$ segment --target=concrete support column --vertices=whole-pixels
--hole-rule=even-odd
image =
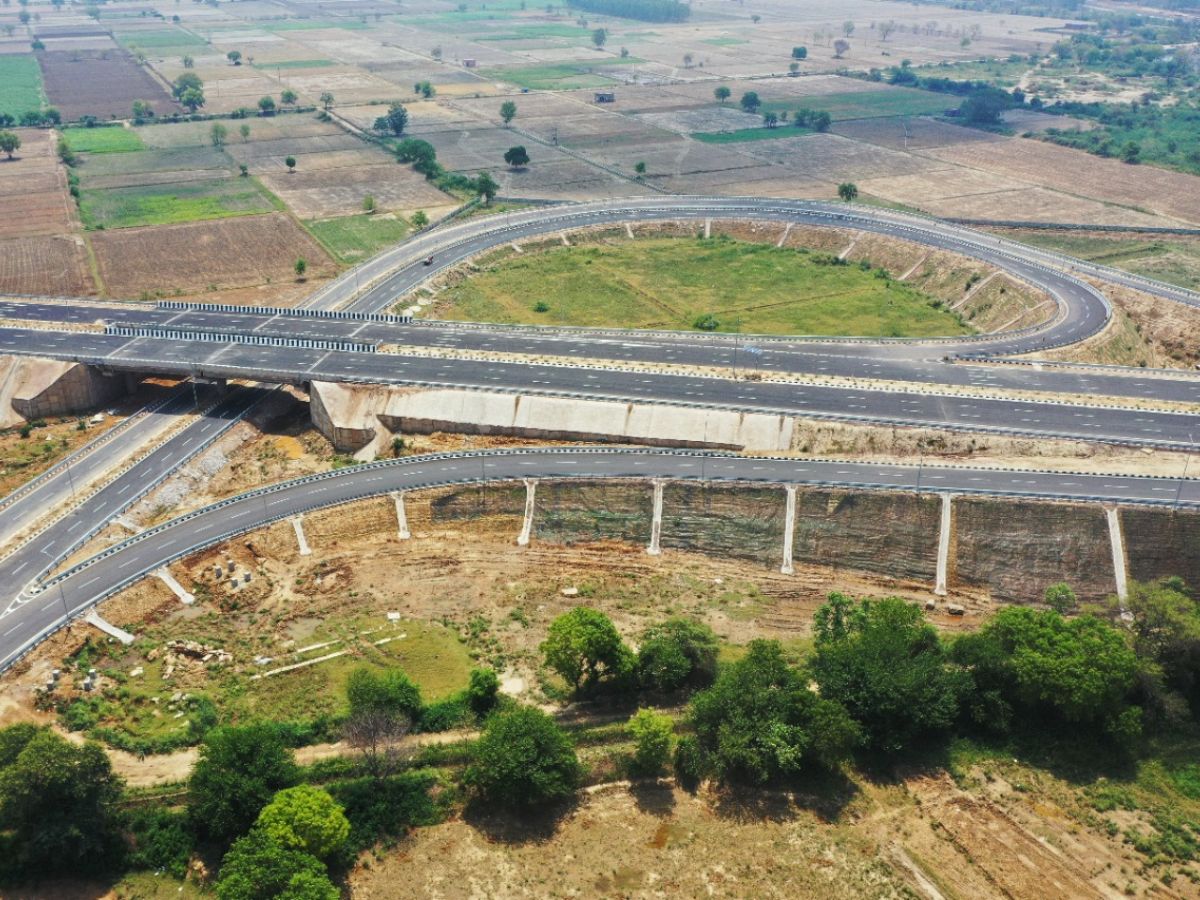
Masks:
[[[299,548],[299,555],[304,556],[311,555],[311,550],[307,542],[302,522],[302,516],[295,516],[290,520],[293,526],[296,536]]]
[[[130,646],[135,640],[134,635],[108,622],[93,608],[85,615],[85,621],[97,628],[104,633],[115,638],[124,646]]]
[[[161,580],[177,597],[183,605],[192,605],[195,601],[194,595],[186,591],[178,581],[174,577],[165,565],[152,573]]]
[[[1128,591],[1126,561],[1123,537],[1117,506],[1106,506],[1105,510],[1109,531],[1117,598],[1123,602],[1127,599]]]
[[[526,490],[526,498],[523,523],[521,531],[517,539],[517,546],[527,546],[531,538],[534,516],[535,500],[537,481],[533,479],[524,479]]]
[[[955,495],[946,493],[941,495],[941,514],[934,594],[944,597],[947,593],[949,551],[952,531],[953,500]]]
[[[704,235],[705,239],[709,239],[711,236],[711,218],[706,218],[705,222]]]
[[[653,511],[651,539],[646,552],[650,555],[656,556],[661,554],[661,530],[664,482],[659,478],[653,481]]]
[[[408,526],[405,509],[404,492],[393,492],[392,495],[394,501],[398,526],[398,536],[400,540],[407,540],[411,538],[411,534]]]
[[[794,573],[793,554],[796,502],[796,487],[789,484],[786,489],[785,524],[783,542],[783,551],[781,573],[790,575]]]

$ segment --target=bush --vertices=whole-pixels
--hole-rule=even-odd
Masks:
[[[672,692],[684,686],[707,687],[714,680],[717,666],[718,640],[712,629],[702,623],[684,619],[670,619],[643,632],[637,660],[638,678],[643,688]]]
[[[708,773],[708,769],[704,752],[700,746],[696,737],[689,735],[682,738],[677,742],[673,758],[673,766],[676,777],[682,787],[686,790],[694,790]]]
[[[578,692],[587,693],[598,689],[604,681],[609,685],[618,684],[633,670],[633,655],[624,644],[610,619],[602,613],[587,607],[577,607],[555,619],[550,625],[547,638],[541,645],[546,665],[554,670]]]
[[[472,721],[473,715],[465,694],[461,694],[429,705],[422,710],[418,725],[420,731],[429,733],[442,732],[467,724]]]
[[[635,743],[634,766],[636,772],[643,775],[656,776],[660,774],[671,757],[674,722],[670,716],[656,712],[650,709],[640,709],[628,722],[628,730]]]
[[[572,742],[549,716],[535,708],[523,707],[491,716],[474,750],[473,762],[466,772],[465,781],[486,802],[513,809],[524,809],[565,799],[572,795],[580,778],[581,770]]]
[[[470,674],[466,696],[467,702],[471,710],[478,719],[482,719],[492,712],[498,703],[499,681],[497,674],[492,669],[473,669]]]
[[[329,794],[343,807],[350,824],[348,848],[353,851],[362,851],[379,840],[403,835],[409,828],[420,825],[431,825],[443,820],[443,813],[431,798],[430,790],[437,780],[427,772],[408,772],[382,779],[364,778],[338,782],[328,785]]]
[[[423,706],[419,689],[400,669],[390,669],[378,674],[368,668],[358,668],[348,678],[346,691],[352,715],[369,710],[375,710],[406,715],[413,721],[419,721]]]
[[[309,900],[338,900],[340,893],[330,882],[324,865],[310,854],[283,846],[261,829],[256,828],[235,842],[223,859],[215,892],[219,900],[280,900],[286,898]]]
[[[194,837],[188,823],[186,813],[172,811],[159,806],[135,808],[130,815],[127,823],[132,838],[129,864],[132,869],[163,870],[179,880],[185,877],[193,845]]]
[[[350,827],[343,810],[325,790],[309,785],[302,784],[278,792],[259,815],[255,827],[262,830],[284,848],[300,850],[322,860],[328,860],[340,851],[349,836]]]

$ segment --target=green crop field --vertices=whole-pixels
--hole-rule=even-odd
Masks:
[[[34,57],[25,55],[0,55],[0,112],[19,118],[24,112],[42,109],[46,102],[40,68]]]
[[[281,207],[277,201],[253,179],[226,178],[182,183],[113,189],[83,190],[80,203],[81,215],[86,228],[119,228],[146,225],[167,224],[270,212]]]
[[[648,239],[627,243],[554,247],[521,255],[504,250],[483,263],[481,272],[446,290],[436,309],[439,316],[449,319],[531,324],[693,329],[707,315],[716,320],[717,330],[756,333],[909,337],[964,334],[970,330],[960,319],[919,291],[853,265],[838,264],[825,255],[733,240]]]
[[[381,214],[371,215],[362,214],[317,221],[304,222],[305,226],[331,253],[344,262],[354,262],[367,258],[386,246],[399,242],[408,234],[410,227],[403,218]]]
[[[139,31],[117,32],[117,40],[126,48],[135,47],[144,50],[161,50],[175,48],[189,48],[194,49],[207,46],[205,40],[192,33],[176,27],[152,31]]]
[[[253,63],[253,69],[269,71],[277,69],[286,70],[297,69],[320,68],[331,66],[334,64],[332,60],[326,59],[307,59],[303,60],[293,60],[265,63]]]
[[[591,30],[572,25],[552,24],[531,24],[505,28],[502,32],[495,33],[481,32],[472,39],[479,41],[518,41],[535,40],[547,38],[567,38],[591,43]]]
[[[615,83],[616,79],[597,70],[625,64],[639,64],[645,61],[631,57],[620,59],[607,57],[594,63],[566,63],[482,70],[483,77],[502,81],[533,90],[560,90],[601,87]]]
[[[99,127],[95,128],[69,128],[64,130],[63,134],[70,149],[76,152],[101,153],[118,153],[144,150],[145,146],[137,132],[120,127]]]
[[[961,98],[914,89],[893,87],[882,89],[804,97],[786,101],[773,100],[762,103],[761,112],[791,111],[801,107],[819,111],[828,111],[835,121],[850,119],[908,115],[938,114],[948,108],[958,106]]]
[[[363,30],[373,27],[366,22],[358,19],[324,19],[312,20],[308,19],[300,20],[294,20],[274,21],[263,23],[263,27],[274,32],[311,30],[337,28],[349,30]]]
[[[811,133],[809,129],[795,127],[788,124],[782,124],[773,128],[764,127],[744,129],[728,132],[703,132],[690,134],[692,138],[705,143],[716,144],[722,144],[764,140],[799,136]]]
[[[737,38],[729,36],[721,36],[712,38],[702,39],[700,42],[708,45],[720,47],[734,46],[748,43],[748,39]]]

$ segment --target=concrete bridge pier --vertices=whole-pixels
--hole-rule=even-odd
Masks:
[[[411,538],[411,533],[409,529],[406,516],[404,492],[400,491],[391,494],[394,501],[396,513],[398,529],[398,538],[401,540],[407,540]]]
[[[797,487],[789,484],[786,489],[785,524],[783,542],[783,551],[781,573],[789,575],[794,573],[793,556]]]
[[[934,594],[944,597],[947,593],[950,545],[952,536],[953,502],[955,495],[946,493],[941,495],[941,514]]]
[[[517,546],[527,546],[531,538],[534,519],[536,489],[537,483],[536,479],[525,479],[526,497],[522,529],[516,540]]]
[[[291,518],[291,523],[294,529],[298,544],[300,556],[307,556],[311,555],[311,549],[307,542],[302,522],[302,516],[296,516]]]
[[[654,556],[661,555],[661,531],[663,500],[664,481],[656,478],[653,483],[653,514],[650,544],[647,548],[647,554]]]
[[[1123,535],[1117,506],[1104,506],[1109,532],[1115,583],[1118,600],[1123,603],[1128,597],[1128,585],[1126,560]]]

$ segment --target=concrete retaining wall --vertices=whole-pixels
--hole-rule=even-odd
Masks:
[[[108,403],[132,391],[136,386],[136,380],[128,374],[105,375],[93,367],[70,362],[21,357],[2,357],[0,361],[0,427],[15,424],[22,419],[29,420],[51,416],[86,412]]]

